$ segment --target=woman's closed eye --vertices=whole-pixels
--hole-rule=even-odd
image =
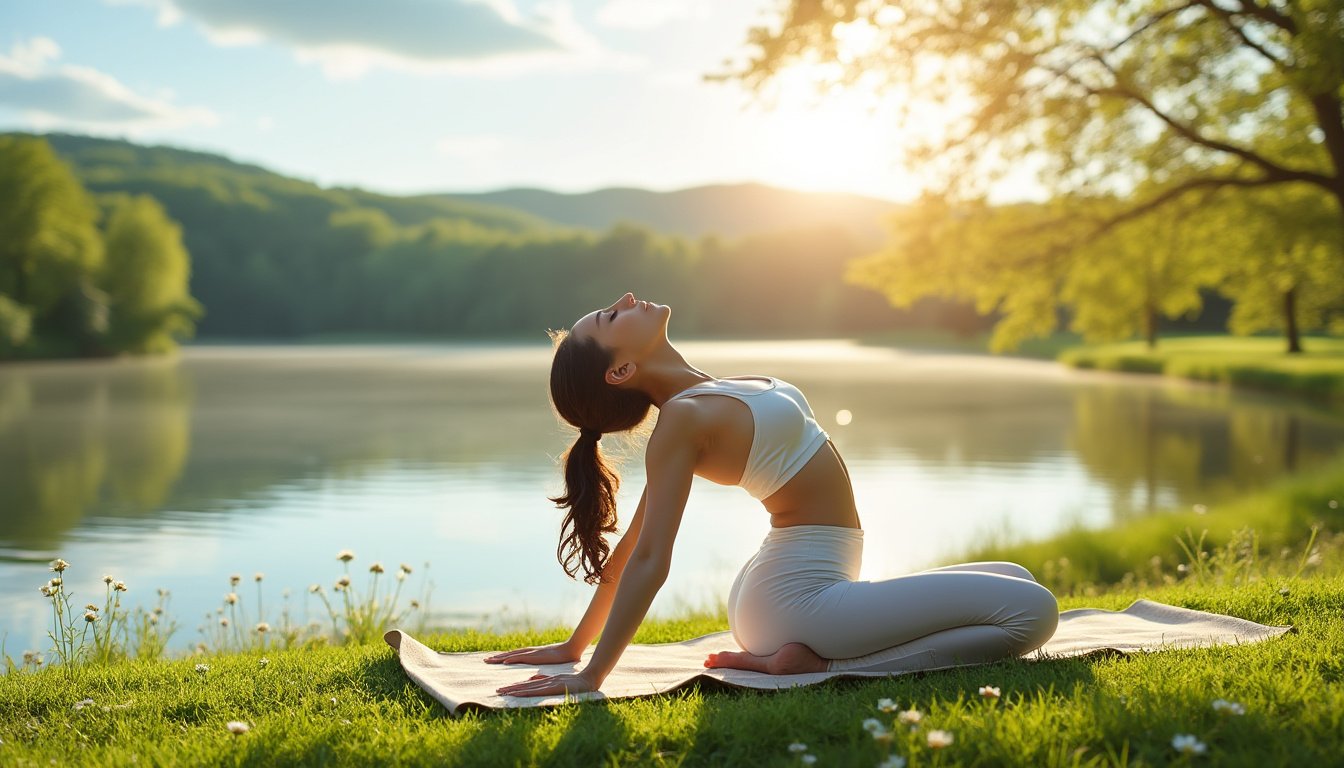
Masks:
[[[610,316],[609,321],[610,322],[614,321],[617,315],[618,311],[619,310],[613,309]]]

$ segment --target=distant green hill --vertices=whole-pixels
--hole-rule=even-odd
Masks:
[[[669,192],[658,192],[633,188],[612,188],[579,194],[564,194],[538,189],[521,188],[474,194],[446,193],[441,199],[482,203],[503,206],[566,225],[604,230],[619,223],[633,223],[661,232],[692,237],[715,235],[734,237],[774,232],[786,229],[836,226],[866,243],[877,243],[885,236],[883,218],[899,206],[894,202],[851,194],[806,193],[754,184],[704,186]]]
[[[436,196],[394,197],[351,188],[323,188],[309,181],[287,177],[258,166],[237,162],[216,154],[159,146],[143,146],[124,141],[66,134],[48,134],[43,137],[70,164],[92,192],[123,191],[148,193],[162,199],[185,187],[206,187],[221,200],[261,206],[282,201],[298,203],[311,214],[361,207],[381,210],[398,225],[417,225],[438,217],[466,221],[487,229],[521,233],[555,229],[557,224],[530,214],[500,206]]]

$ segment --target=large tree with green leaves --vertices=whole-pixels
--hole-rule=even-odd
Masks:
[[[161,353],[175,349],[175,339],[190,336],[194,329],[194,321],[202,315],[202,307],[189,294],[190,258],[182,242],[181,228],[168,217],[159,203],[149,196],[116,196],[110,202],[106,228],[106,259],[99,282],[107,297],[110,313],[105,343],[112,352]]]
[[[42,139],[0,136],[0,297],[8,298],[0,312],[11,319],[3,322],[11,341],[19,339],[18,329],[30,325],[33,334],[49,332],[90,344],[105,320],[100,295],[90,279],[104,257],[103,241],[97,228],[97,209],[78,180]]]
[[[1123,224],[1152,215],[1174,216],[1174,206],[1223,201],[1264,189],[1312,189],[1332,200],[1335,225],[1344,229],[1344,0],[1061,0],[1049,3],[996,0],[789,0],[778,24],[750,31],[751,56],[730,73],[759,88],[791,64],[806,63],[820,80],[876,88],[915,105],[938,101],[960,117],[911,148],[911,160],[935,181],[933,198],[920,208],[964,219],[994,181],[1029,158],[1040,165],[1039,180],[1059,203],[1052,218],[1035,214],[1016,227],[997,227],[998,257],[976,261],[963,257],[952,267],[987,273],[1009,269],[1050,282],[1030,288],[1022,279],[1000,287],[933,280],[925,294],[951,290],[1002,314],[1010,327],[999,334],[1005,345],[1041,328],[1041,319],[1053,315],[1058,285],[1069,273],[1067,262]],[[888,269],[869,266],[892,281],[930,272],[910,265],[927,257],[890,247]],[[1344,254],[1335,253],[1335,281],[1344,269]],[[918,283],[897,290],[921,292]]]

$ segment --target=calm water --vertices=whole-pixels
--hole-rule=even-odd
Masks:
[[[157,587],[172,590],[178,648],[195,642],[202,617],[218,605],[232,572],[244,575],[243,598],[254,600],[253,572],[264,572],[263,597],[273,613],[287,587],[300,620],[308,583],[330,584],[340,573],[337,550],[353,548],[362,571],[373,560],[417,566],[410,584],[418,590],[428,562],[436,624],[475,626],[573,621],[585,608],[590,588],[566,579],[554,558],[559,513],[545,498],[561,489],[554,462],[569,440],[550,412],[544,388],[550,352],[546,347],[464,346],[190,348],[178,360],[0,365],[0,631],[10,655],[46,647],[47,602],[36,590],[50,576],[45,563],[58,555],[74,564],[66,579],[79,605],[102,594],[104,572],[125,580],[140,603],[148,606]],[[1073,373],[1049,363],[909,353],[840,342],[681,344],[689,359],[714,374],[770,373],[799,384],[849,464],[866,533],[865,578],[890,576],[953,559],[987,537],[1041,538],[1070,525],[1098,526],[1159,510],[1203,504],[1215,515],[1220,501],[1295,468],[1312,466],[1344,449],[1344,418],[1289,401],[1149,378]],[[677,543],[671,577],[653,606],[656,614],[718,603],[768,528],[766,514],[742,491],[697,480]],[[642,487],[642,463],[631,460],[622,494],[623,523]]]

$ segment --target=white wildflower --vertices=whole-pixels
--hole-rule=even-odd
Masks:
[[[1212,707],[1214,711],[1227,715],[1245,715],[1245,709],[1242,704],[1220,699],[1212,701]]]
[[[987,686],[981,686],[978,691],[980,696],[987,699],[1000,699],[1001,691],[999,687]]]
[[[229,579],[231,586],[235,586],[240,583],[242,578],[240,574],[232,574]]]
[[[309,592],[316,594],[322,590],[321,584],[312,584],[309,588]]]
[[[355,554],[350,549],[343,549],[338,553],[337,558],[339,560],[347,563],[355,558]]]
[[[884,728],[881,722],[875,718],[868,718],[862,721],[862,726],[864,730],[870,733],[876,733],[882,731]]]
[[[49,570],[59,573],[67,569],[70,565],[67,561],[58,558],[50,562]]]
[[[932,730],[927,735],[927,743],[930,748],[937,749],[941,749],[951,745],[955,741],[951,732],[940,730]]]
[[[264,574],[261,572],[256,572],[254,575],[254,581],[260,583],[264,578]]]
[[[92,623],[98,621],[99,617],[97,613],[93,611],[86,611],[84,618],[87,623]]]
[[[801,753],[807,751],[807,745],[800,742],[793,742],[788,745],[788,751],[792,753]]]
[[[124,581],[116,581],[113,585],[114,591],[120,592],[124,592],[128,591],[128,588]]]
[[[407,574],[413,573],[413,569],[409,564],[403,563],[398,567]]]
[[[209,672],[210,668],[208,664],[202,663],[197,663],[194,668],[196,672],[203,675]]]
[[[77,702],[73,705],[73,709],[77,711],[82,709],[88,706],[94,705],[94,700],[90,698],[86,698]]]
[[[905,768],[906,764],[906,758],[896,755],[891,755],[877,765],[877,768]]]
[[[369,570],[371,573],[380,574],[384,573],[385,571],[384,567],[379,562],[375,562],[370,566]]]
[[[816,763],[817,759],[815,755],[808,753],[800,756],[800,761],[805,765],[812,765]]]
[[[1172,740],[1172,747],[1179,752],[1189,755],[1200,755],[1206,753],[1206,745],[1198,740],[1197,737],[1191,734],[1176,734]]]
[[[259,622],[255,628],[256,632],[263,634],[268,632],[270,629],[270,625],[266,622]]]
[[[922,719],[922,713],[915,709],[911,709],[898,713],[897,718],[898,722],[909,725],[916,725],[920,723]]]
[[[250,726],[246,722],[238,721],[229,721],[226,725],[226,727],[232,734],[237,735],[245,734],[250,730]]]
[[[263,668],[269,665],[269,659],[263,656],[259,661],[259,666],[263,667]]]
[[[889,713],[896,710],[896,706],[892,699],[888,698],[882,698],[878,700],[877,707],[879,710],[885,713]]]
[[[224,597],[224,601],[226,604],[233,605],[237,603],[239,598],[236,593],[230,592]]]

